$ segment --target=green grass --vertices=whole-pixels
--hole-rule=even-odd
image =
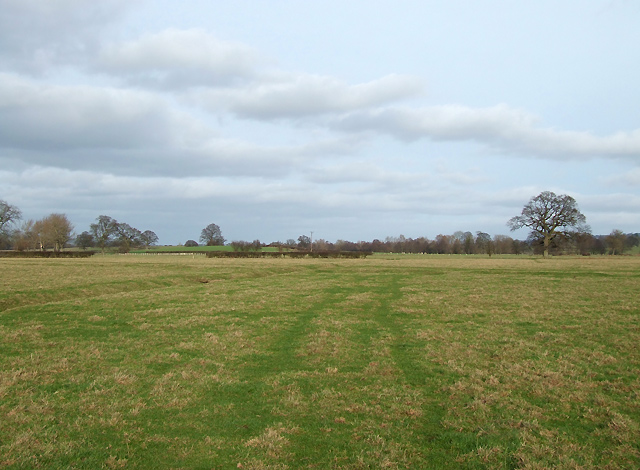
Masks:
[[[637,299],[640,282],[640,257],[554,258],[378,255],[360,260],[264,259],[217,259],[165,256],[142,257],[98,256],[87,259],[1,259],[0,268],[0,468],[242,468],[246,469],[359,468],[639,468],[640,464],[640,310]]]

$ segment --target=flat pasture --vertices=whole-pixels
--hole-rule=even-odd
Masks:
[[[80,259],[0,259],[0,468],[366,469],[640,468],[640,257],[563,257],[559,258],[377,255],[364,259],[208,259],[202,256],[109,256]]]

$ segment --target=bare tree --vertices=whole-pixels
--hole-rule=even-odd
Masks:
[[[619,254],[623,254],[625,246],[625,242],[627,237],[621,230],[616,229],[611,232],[605,239],[605,243],[609,250],[612,255]]]
[[[113,238],[116,232],[117,221],[109,216],[101,215],[96,219],[96,223],[90,225],[90,230],[97,245],[101,250],[104,255],[105,248]]]
[[[552,241],[558,236],[570,237],[577,232],[590,232],[590,228],[586,224],[586,217],[580,212],[574,199],[567,195],[558,195],[548,190],[531,199],[524,207],[521,214],[510,219],[507,224],[512,231],[525,227],[531,228],[530,237],[543,243],[544,257],[548,256],[549,247]]]
[[[76,237],[75,241],[75,245],[86,251],[87,248],[95,246],[95,241],[92,234],[87,231],[84,231]]]
[[[31,219],[30,219],[23,222],[20,226],[14,233],[14,248],[19,251],[22,251],[40,248],[37,235],[35,231],[35,222]]]
[[[495,235],[493,238],[494,250],[496,254],[511,254],[513,251],[513,240],[511,237],[504,235]]]
[[[626,235],[625,246],[625,250],[628,249],[632,249],[635,247],[640,245],[640,234],[638,233],[630,233]]]
[[[8,204],[5,200],[0,200],[0,232],[4,231],[9,225],[16,222],[21,219],[22,215],[20,210],[15,206]]]
[[[8,248],[10,247],[11,231],[8,229],[11,225],[20,220],[22,215],[20,210],[15,206],[8,204],[5,200],[0,200],[0,249]]]
[[[119,242],[120,247],[119,250],[124,253],[128,253],[132,247],[141,246],[145,243],[142,240],[142,232],[126,223],[116,223],[114,230]]]
[[[56,252],[60,252],[66,245],[72,237],[73,226],[65,214],[51,214],[48,216],[35,222],[33,226],[33,231],[40,249],[44,251],[51,248]]]
[[[213,246],[224,245],[225,241],[226,241],[222,234],[219,226],[214,223],[211,223],[201,231],[200,242],[208,246]]]
[[[455,253],[461,253],[470,254],[473,252],[473,248],[474,240],[473,235],[469,232],[455,231],[452,236],[453,243],[452,244],[452,251]]]
[[[143,243],[147,249],[151,246],[157,244],[159,240],[158,236],[154,232],[150,230],[147,230],[141,233],[141,239]]]
[[[434,245],[436,253],[441,254],[451,254],[451,237],[448,235],[438,234],[434,241]]]
[[[489,234],[481,231],[475,233],[477,234],[476,238],[475,243],[478,249],[483,253],[488,254],[490,258],[494,251],[494,242]]]
[[[311,245],[311,240],[309,236],[305,235],[302,235],[298,237],[298,247],[302,249],[306,249],[310,247]]]

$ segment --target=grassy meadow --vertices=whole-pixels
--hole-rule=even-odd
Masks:
[[[202,256],[97,256],[87,259],[0,259],[0,468],[362,469],[640,468],[640,257],[551,258],[377,255],[360,260],[292,259],[208,259]]]

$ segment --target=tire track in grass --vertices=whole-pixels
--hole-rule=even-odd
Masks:
[[[350,295],[361,292],[363,288],[344,286],[358,284],[363,278],[347,271],[336,277],[334,271],[324,278],[320,272],[313,273],[314,282],[309,297],[298,298],[295,304],[301,306],[300,311],[290,311],[286,326],[278,331],[265,350],[248,358],[240,372],[240,383],[226,389],[238,399],[249,397],[240,410],[236,408],[233,426],[240,426],[238,437],[247,445],[269,435],[276,435],[277,431],[289,427],[298,430],[292,435],[281,435],[291,443],[287,448],[288,456],[281,456],[280,463],[294,464],[299,459],[329,464],[330,454],[341,453],[353,460],[360,451],[361,447],[350,442],[349,437],[341,434],[341,438],[334,436],[328,429],[335,424],[331,408],[322,410],[316,397],[344,386],[346,378],[362,372],[361,368],[351,366],[343,369],[345,357],[336,357],[334,350],[318,350],[309,342],[318,337],[314,333],[330,335],[324,328],[331,328],[323,321],[343,319],[345,315],[354,315],[353,311],[345,307],[344,303]],[[239,461],[261,453],[257,448],[243,449],[238,447],[235,455]],[[362,348],[358,348],[354,361],[363,366],[368,362]],[[345,332],[342,340],[354,341],[354,337]],[[346,354],[353,354],[350,349]]]
[[[15,292],[5,298],[0,297],[0,314],[6,314],[23,309],[41,307],[54,304],[60,304],[79,300],[83,301],[107,299],[111,297],[117,297],[123,294],[141,294],[168,289],[177,286],[175,281],[164,279],[153,279],[148,281],[132,280],[125,282],[96,283],[83,285],[76,287],[68,287],[61,289],[49,289],[27,290],[20,292]]]
[[[424,453],[423,458],[434,468],[457,468],[456,456],[473,450],[479,445],[475,434],[458,432],[446,427],[444,423],[447,412],[447,398],[443,387],[454,383],[456,377],[438,364],[426,364],[423,357],[424,351],[417,336],[406,323],[407,316],[397,310],[396,304],[400,302],[403,296],[402,290],[404,275],[399,272],[381,278],[378,289],[386,294],[381,300],[379,308],[373,314],[381,329],[388,332],[390,336],[390,357],[401,373],[400,380],[406,388],[418,393],[422,400],[421,416],[417,418],[414,435],[415,447]]]
[[[296,298],[293,305],[290,300],[285,300],[284,306],[288,311],[278,314],[286,317],[277,319],[280,326],[261,347],[259,351],[244,357],[241,362],[233,362],[239,380],[234,383],[213,385],[208,392],[217,409],[229,409],[225,416],[218,416],[214,428],[217,434],[233,443],[219,457],[230,462],[245,462],[258,457],[269,461],[290,462],[291,455],[282,451],[282,455],[275,457],[277,451],[271,448],[273,454],[269,457],[260,454],[269,444],[263,440],[282,437],[279,430],[287,419],[277,413],[278,401],[287,386],[295,386],[297,379],[292,377],[313,370],[298,353],[304,343],[321,306],[312,300]],[[250,315],[243,320],[254,327],[259,321],[260,316]],[[272,306],[276,311],[279,306]],[[272,314],[277,312],[263,312]]]

